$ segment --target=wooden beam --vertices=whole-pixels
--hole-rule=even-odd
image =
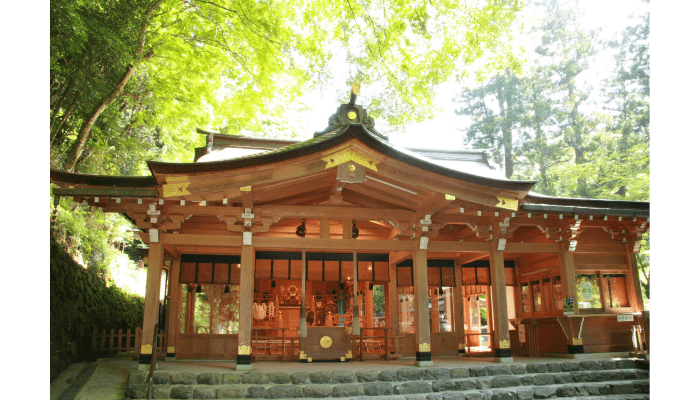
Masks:
[[[399,252],[394,252],[390,253],[389,258],[390,256],[390,264],[397,264],[413,256],[413,253],[410,251],[397,251]]]
[[[559,253],[561,250],[561,245],[556,243],[513,243],[509,241],[506,244],[505,251],[509,253]]]
[[[578,254],[576,251],[574,254],[574,261],[576,266],[585,264],[592,265],[602,265],[619,264],[626,265],[627,261],[624,254]]]
[[[185,189],[189,193],[183,196],[174,196],[174,198],[201,196],[216,192],[225,192],[233,188],[271,184],[302,178],[317,173],[326,172],[326,163],[318,157],[305,157],[301,159],[291,160],[259,166],[209,174],[199,176],[191,176]]]
[[[476,252],[470,252],[468,253],[464,253],[459,256],[455,259],[455,264],[458,268],[462,265],[467,264],[471,262],[483,259],[488,257],[488,252],[482,252],[484,253]]]
[[[488,252],[490,249],[490,242],[451,242],[430,240],[428,244],[428,252]]]
[[[400,221],[408,221],[412,218],[413,212],[406,210],[391,208],[375,208],[328,206],[304,205],[260,205],[255,208],[255,212],[266,212],[284,218],[312,218],[319,219],[323,217],[330,217],[334,219],[338,219],[349,218],[359,220]]]
[[[449,200],[444,193],[435,193],[422,203],[422,205],[415,211],[414,221],[418,221],[424,219],[428,215],[432,216],[434,214],[438,212],[450,204],[455,199],[451,198]],[[438,223],[438,221],[432,221]]]
[[[103,197],[135,198],[158,198],[158,191],[155,189],[144,189],[122,188],[67,188],[53,187],[52,194],[60,196],[80,196]]]
[[[454,196],[458,199],[473,203],[495,208],[499,202],[496,197],[496,193],[506,192],[474,184],[467,183],[462,181],[442,176],[429,176],[433,174],[404,165],[396,166],[384,162],[381,169],[383,175],[390,177],[401,185],[405,185],[409,187],[416,187],[433,192],[447,193]],[[509,193],[505,196],[517,197],[517,192]],[[382,178],[381,174],[378,178]]]
[[[344,190],[349,190],[353,192],[367,197],[368,198],[380,201],[384,203],[393,204],[402,207],[402,208],[413,209],[418,205],[418,202],[411,199],[411,195],[404,193],[389,193],[379,189],[372,188],[365,184],[353,184],[345,187]]]

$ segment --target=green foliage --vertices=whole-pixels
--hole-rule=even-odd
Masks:
[[[71,257],[64,251],[63,247],[52,238],[50,253],[50,312],[51,316],[50,349],[51,376],[52,378],[72,362],[91,359],[91,339],[94,329],[132,329],[141,324],[144,304],[142,297],[127,294],[113,286],[107,286],[98,269],[86,269],[75,263]]]
[[[419,121],[431,116],[436,85],[456,76],[465,76],[467,66],[483,59],[485,69],[520,68],[509,45],[508,28],[522,6],[518,0],[476,2],[464,5],[448,0],[425,2],[347,0],[341,1],[279,1],[249,2],[218,0],[102,0],[93,2],[51,1],[51,99],[50,106],[52,165],[57,168],[109,174],[144,174],[144,160],[187,161],[197,140],[195,127],[225,126],[233,133],[252,131],[260,134],[275,126],[288,124],[295,97],[329,81],[337,72],[338,59],[348,65],[347,82],[359,81],[369,88],[364,103],[394,130],[399,130],[409,121]],[[343,87],[343,101],[348,89]]]
[[[69,199],[64,197],[60,201],[56,211],[56,223],[54,229],[53,236],[76,260],[87,268],[98,271],[111,279],[110,272],[113,266],[118,263],[118,258],[126,247],[134,245],[134,240],[130,231],[132,224],[119,214],[105,213],[98,209],[78,204]],[[132,263],[132,269],[136,265]]]
[[[507,177],[513,179],[538,180],[532,191],[552,196],[648,201],[650,196],[649,63],[649,12],[638,15],[618,38],[606,44],[597,39],[597,32],[586,32],[579,27],[580,11],[569,2],[549,0],[542,3],[546,12],[541,24],[536,29],[540,42],[521,73],[500,72],[464,90],[456,113],[471,117],[472,123],[464,128],[466,144],[476,148],[494,148],[494,159],[504,167]],[[585,77],[595,56],[603,49],[614,50],[614,69],[608,78],[599,82],[604,105],[602,111],[595,106],[593,85]],[[644,239],[638,258],[638,267],[645,297],[649,295],[649,254],[648,239]]]
[[[373,285],[373,298],[374,310],[375,316],[385,315],[385,285]]]

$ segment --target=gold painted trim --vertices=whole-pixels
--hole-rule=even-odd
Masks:
[[[339,166],[340,165],[352,161],[374,171],[378,171],[376,165],[380,163],[376,160],[351,148],[347,148],[337,152],[331,153],[322,158],[323,161],[327,162],[326,169]]]
[[[238,348],[238,354],[241,355],[250,355],[252,354],[252,350],[251,346],[243,345],[239,345]]]
[[[240,187],[240,191],[243,192],[248,192],[252,191],[252,186],[243,186],[245,187]]]
[[[430,343],[422,343],[420,344],[419,345],[419,351],[422,352],[430,352],[431,350]]]
[[[510,341],[508,340],[501,340],[499,343],[499,348],[503,349],[507,349],[510,348]]]
[[[500,197],[497,196],[498,204],[497,202],[496,207],[512,210],[517,211],[518,209],[518,201],[517,199],[513,199]]]
[[[175,347],[173,346],[168,346],[167,349],[167,353],[171,353],[169,354],[175,353]]]
[[[347,358],[352,359],[353,357],[352,350],[348,350],[348,351],[345,356],[345,358]]]
[[[163,197],[173,197],[178,196],[187,195],[191,194],[187,189],[190,183],[188,180],[188,182],[169,184],[163,184]]]
[[[185,182],[185,181],[189,182],[189,176],[178,176],[174,177],[170,176],[172,177],[166,177],[166,182],[171,183]]]
[[[150,344],[145,344],[141,346],[141,354],[152,354],[152,345]]]
[[[583,343],[582,339],[578,338],[573,338],[572,340],[572,344],[575,345],[582,345]]]
[[[447,194],[445,194],[445,200],[452,201],[456,199],[457,198],[453,195]]]

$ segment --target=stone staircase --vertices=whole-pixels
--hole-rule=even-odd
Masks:
[[[157,371],[154,375],[152,399],[223,399],[256,398],[263,399],[316,398],[424,400],[477,400],[578,399],[650,399],[649,363],[630,359],[615,360],[497,364],[485,366],[454,368],[431,367],[427,368],[410,367],[393,370],[376,371],[362,370],[362,364],[357,362],[357,371],[294,372],[294,364],[290,364],[287,372],[265,372],[257,371],[222,373],[205,373]],[[125,398],[147,399],[148,373],[143,371],[135,371],[130,374]]]

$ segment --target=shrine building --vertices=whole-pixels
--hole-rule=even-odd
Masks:
[[[305,141],[250,138],[202,132],[207,135],[207,146],[197,150],[194,163],[148,162],[150,177],[102,176],[50,171],[55,200],[64,195],[107,212],[121,213],[138,227],[140,239],[149,245],[147,285],[139,363],[148,364],[153,351],[162,346],[170,359],[236,360],[237,369],[250,369],[255,361],[270,359],[289,361],[384,359],[414,357],[418,366],[431,365],[435,356],[489,356],[497,362],[512,362],[513,356],[581,358],[593,353],[627,354],[635,349],[634,326],[644,326],[642,297],[635,257],[643,234],[649,229],[649,202],[548,197],[530,191],[536,181],[506,180],[485,150],[409,150],[396,146],[374,128],[374,121],[355,101],[355,94],[330,118],[328,128]],[[164,342],[154,347],[153,335],[156,324],[165,331]]]

